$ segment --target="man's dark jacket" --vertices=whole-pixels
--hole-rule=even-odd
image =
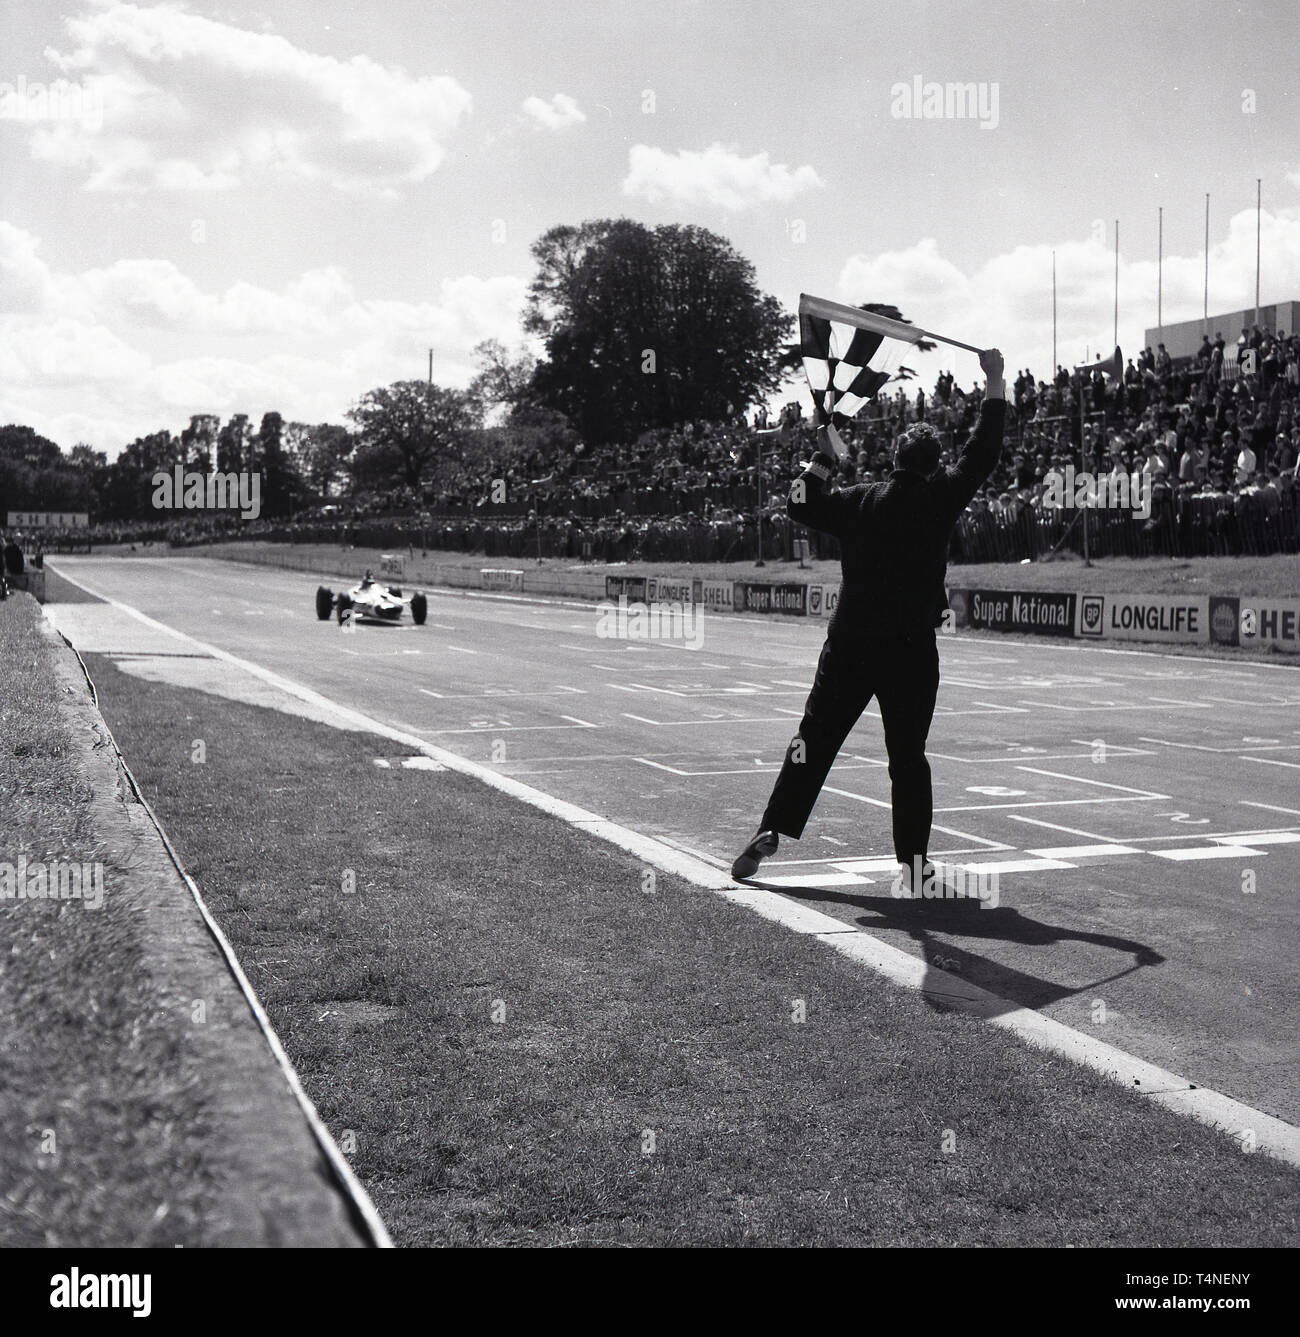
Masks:
[[[787,509],[793,520],[834,536],[840,541],[843,578],[838,605],[828,628],[828,640],[849,648],[865,639],[901,636],[938,626],[948,605],[944,585],[950,536],[960,514],[997,464],[1002,442],[1006,405],[1003,399],[985,399],[976,426],[957,462],[927,477],[911,469],[895,469],[888,480],[841,489],[829,488],[816,461],[795,483]]]

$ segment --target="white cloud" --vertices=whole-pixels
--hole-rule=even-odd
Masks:
[[[86,104],[102,111],[102,126],[94,131],[84,117],[60,116],[28,120],[32,156],[86,173],[86,187],[99,190],[220,189],[232,187],[260,169],[348,188],[390,192],[428,177],[442,162],[446,143],[470,111],[471,96],[455,79],[445,76],[414,77],[360,55],[344,60],[303,51],[281,36],[245,30],[166,6],[110,5],[65,21],[72,49],[45,53],[63,76],[83,92]]]
[[[276,290],[240,282],[218,291],[204,290],[168,260],[135,259],[77,273],[55,271],[40,258],[38,239],[17,227],[0,222],[0,377],[0,420],[29,424],[66,447],[81,439],[114,453],[134,437],[161,429],[179,430],[193,413],[280,412],[289,420],[338,421],[361,394],[376,386],[426,375],[428,350],[434,350],[434,377],[440,384],[464,386],[475,372],[471,349],[489,337],[516,344],[527,282],[511,275],[446,279],[432,301],[371,300],[357,293],[345,271],[334,268],[307,271]]]
[[[848,302],[893,302],[915,324],[978,345],[1002,348],[1010,377],[1026,366],[1042,380],[1052,373],[1052,245],[1019,246],[966,272],[941,254],[934,239],[925,238],[906,250],[849,257],[842,270],[835,295]],[[1057,244],[1057,360],[1068,367],[1111,347],[1114,327],[1114,254],[1107,243],[1090,239]],[[1226,238],[1211,246],[1209,297],[1210,313],[1240,310],[1253,305],[1255,269],[1255,211],[1251,208],[1231,217]],[[1262,300],[1290,300],[1300,292],[1300,210],[1290,209],[1262,215]],[[1144,347],[1145,329],[1156,325],[1157,267],[1155,258],[1129,259],[1121,248],[1119,291],[1119,341],[1127,361]],[[1203,254],[1165,256],[1163,270],[1163,317],[1166,324],[1199,318],[1202,310],[1205,258]],[[909,356],[908,363],[927,384],[940,369],[953,369],[960,384],[971,385],[980,374],[973,355],[941,345],[937,353]],[[1224,329],[1230,339],[1239,331]]]
[[[682,149],[675,154],[644,144],[633,145],[629,154],[629,171],[621,186],[625,195],[643,197],[653,204],[664,201],[683,206],[710,205],[733,211],[771,202],[786,203],[805,190],[825,184],[810,164],[792,170],[784,164],[773,164],[766,152],[746,157],[718,142],[701,152]]]
[[[558,93],[548,102],[534,95],[525,99],[522,105],[523,112],[540,126],[552,130],[560,130],[586,121],[587,117],[572,97],[562,93]]]

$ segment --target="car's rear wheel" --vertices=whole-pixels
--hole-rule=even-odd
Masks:
[[[417,592],[411,598],[410,604],[412,620],[417,625],[423,625],[427,617],[427,597],[422,593]]]
[[[346,594],[340,594],[337,599],[336,604],[337,620],[341,626],[351,614],[353,603],[352,599]]]
[[[319,620],[328,620],[333,607],[333,596],[332,591],[325,587],[318,587],[315,598],[316,614]]]

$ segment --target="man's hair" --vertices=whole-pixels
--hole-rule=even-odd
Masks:
[[[898,439],[895,455],[896,467],[920,472],[927,477],[935,472],[940,464],[941,442],[936,430],[928,424],[921,423],[906,429]]]

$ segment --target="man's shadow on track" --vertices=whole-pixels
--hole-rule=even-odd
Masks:
[[[855,895],[810,884],[802,887],[778,886],[754,879],[746,883],[799,901],[848,906],[870,912],[854,921],[866,930],[889,929],[904,932],[919,945],[928,970],[921,988],[929,1004],[944,1010],[944,994],[953,995],[953,977],[967,981],[1007,1002],[1005,1009],[980,1008],[987,1016],[1021,1007],[1037,1010],[1074,995],[1089,992],[1143,968],[1160,964],[1166,959],[1150,947],[1130,939],[1040,922],[1011,907],[983,908],[976,899],[918,899]],[[1005,941],[1032,947],[1075,941],[1131,955],[1132,964],[1108,977],[1074,988],[1016,970],[934,937],[938,934],[978,940]]]

